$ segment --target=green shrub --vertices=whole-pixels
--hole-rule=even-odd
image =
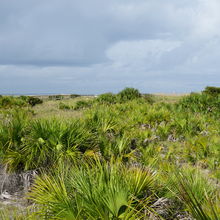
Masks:
[[[43,102],[43,100],[37,97],[29,97],[28,100],[28,105],[29,103],[32,107],[36,105],[37,104],[42,104]]]
[[[49,175],[44,174],[39,177],[37,177],[30,195],[30,199],[36,204],[40,204],[38,213],[42,219],[55,216],[58,219],[98,219],[102,220],[119,219],[149,219],[144,217],[156,212],[149,206],[155,199],[148,193],[154,188],[155,180],[155,174],[151,172],[148,168],[129,166],[124,166],[118,163],[113,164],[97,161],[96,163],[92,162],[88,163],[84,162],[72,167],[65,164],[58,167],[57,171]]]
[[[77,94],[76,94],[72,94],[71,93],[70,98],[76,98],[81,96]]]
[[[214,113],[218,113],[220,109],[220,98],[219,100],[218,96],[211,96],[204,93],[201,94],[193,93],[188,96],[187,96],[180,100],[181,101],[177,104],[181,109],[188,110],[189,110],[193,112],[199,112],[208,113],[212,112]]]
[[[220,205],[219,194],[216,187],[201,171],[197,169],[192,169],[187,168],[180,170],[174,170],[175,178],[171,177],[171,182],[172,192],[175,192],[178,199],[185,203],[185,205],[188,210],[195,219],[207,220],[216,219],[216,220],[220,218],[220,214],[219,205]]]
[[[56,159],[56,149],[59,148],[59,139],[63,130],[62,123],[55,119],[51,120],[33,120],[31,124],[29,124],[29,134],[23,137],[20,153],[21,153],[20,160],[20,166],[21,170],[27,170],[34,169],[42,167],[49,167],[53,164]],[[18,168],[11,162],[19,160],[17,156],[15,157],[9,152],[6,157],[5,161],[12,170]]]
[[[111,93],[107,93],[99,95],[97,99],[95,100],[99,103],[114,104],[117,102],[117,96]]]
[[[78,110],[88,108],[92,106],[92,101],[90,100],[86,101],[82,100],[78,101],[77,101],[75,105],[74,110]]]
[[[27,102],[23,99],[19,97],[6,96],[2,96],[1,98],[0,96],[0,107],[4,108],[8,108],[15,107],[15,106],[22,107],[27,105]]]
[[[13,101],[12,98],[8,97],[2,97],[1,102],[1,106],[4,107],[9,107],[13,105]]]
[[[0,146],[5,150],[6,150],[10,147],[12,147],[12,148],[20,144],[21,144],[21,139],[25,133],[24,131],[26,127],[28,120],[29,112],[23,110],[18,109],[14,110],[9,113],[5,114],[4,120],[1,121],[0,128]]]
[[[203,93],[208,94],[214,96],[216,96],[220,94],[220,87],[211,87],[207,86],[203,92]]]
[[[64,110],[68,110],[72,108],[73,107],[69,105],[62,102],[60,102],[59,105],[59,109]]]
[[[151,104],[155,103],[154,102],[154,99],[152,94],[143,94],[142,96],[145,101]]]
[[[28,100],[28,96],[21,96],[19,97],[22,101],[23,99],[26,103]]]
[[[124,89],[120,92],[118,93],[118,97],[121,102],[127,101],[139,98],[141,97],[141,93],[136,89],[132,88],[126,88]]]
[[[65,98],[61,95],[50,95],[49,98],[49,100],[61,100]]]

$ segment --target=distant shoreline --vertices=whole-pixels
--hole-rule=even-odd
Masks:
[[[5,96],[54,96],[58,95],[65,96],[69,96],[73,94],[75,93],[68,94],[52,93],[41,93],[43,94],[39,93],[38,94],[32,93],[22,94],[18,94],[14,93],[16,94],[0,94],[0,95]],[[96,96],[94,93],[94,95],[92,94],[77,94],[75,95],[84,96]]]
[[[33,93],[22,94],[18,94],[14,93],[16,94],[0,94],[0,95],[5,96],[54,96],[58,95],[65,96],[69,96],[73,94],[75,94],[75,93],[66,94],[54,93],[37,93],[39,94]],[[149,94],[157,96],[184,96],[189,94],[191,93],[141,93],[144,94]],[[78,94],[76,93],[76,95],[83,96],[96,96],[101,94]]]

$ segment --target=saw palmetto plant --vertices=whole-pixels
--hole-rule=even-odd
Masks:
[[[49,174],[42,174],[42,176],[37,178],[30,194],[30,198],[39,205],[39,215],[43,217],[50,217],[54,216],[58,219],[138,219],[142,219],[144,214],[153,212],[149,205],[155,197],[152,190],[154,187],[155,173],[149,169],[135,166],[125,166],[122,164],[115,161],[112,161],[108,163],[95,159],[97,160],[90,160],[85,163],[79,163],[77,166],[59,165],[56,172],[53,172]]]
[[[86,100],[93,104],[82,110],[66,109],[60,110],[56,100],[49,100],[56,109],[50,112],[50,117],[44,118],[38,108],[47,108],[47,100],[30,110],[27,106],[18,109],[14,107],[0,109],[0,152],[1,166],[6,167],[7,171],[21,173],[28,170],[38,170],[38,175],[29,191],[28,198],[34,209],[24,211],[13,209],[13,217],[19,219],[109,219],[176,219],[180,216],[198,219],[220,219],[219,201],[220,157],[219,119],[218,96],[203,94],[194,94],[170,101],[158,96],[152,96],[154,103],[141,97],[118,100],[116,95],[110,94],[103,96],[99,99],[93,98]],[[62,119],[53,113],[58,111],[70,115],[81,110],[80,117],[63,117]],[[2,220],[11,218],[9,210],[0,210]],[[74,107],[75,101],[62,99],[62,102]]]

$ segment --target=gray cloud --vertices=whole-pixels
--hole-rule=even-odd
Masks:
[[[110,0],[87,0],[77,1],[65,0],[61,1],[57,0],[18,0],[1,0],[0,5],[0,93],[57,92],[65,92],[98,93],[106,91],[116,91],[126,86],[134,86],[148,92],[170,92],[174,90],[181,92],[201,89],[202,85],[211,84],[220,85],[220,79],[218,72],[220,67],[218,59],[220,48],[220,2],[216,0],[197,0],[193,1],[187,0],[178,1],[174,0]]]
[[[0,61],[1,64],[13,64],[56,65],[77,65],[85,65],[93,63],[99,63],[105,61],[105,51],[112,43],[124,40],[150,39],[168,34],[174,34],[181,38],[180,34],[188,31],[189,26],[191,26],[190,22],[185,22],[184,17],[189,15],[188,9],[180,8],[181,5],[172,3],[165,3],[161,0],[155,1],[142,1],[144,0],[130,1],[119,0],[105,1],[98,0],[90,1],[86,0],[77,2],[69,0],[65,0],[61,2],[57,0],[50,1],[33,1],[21,0],[19,2],[14,0],[2,0],[0,12],[3,18],[1,22],[1,33],[0,48],[1,52]],[[175,18],[176,22],[172,22]]]

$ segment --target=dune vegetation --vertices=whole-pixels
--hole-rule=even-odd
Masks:
[[[23,171],[36,170],[38,174],[26,195],[28,202],[27,207],[20,209],[5,208],[0,210],[0,219],[92,219],[96,220],[125,219],[179,219],[220,220],[220,188],[219,184],[220,176],[220,89],[213,87],[208,87],[202,92],[181,96],[171,97],[142,94],[136,89],[126,88],[117,94],[108,93],[93,97],[81,97],[77,95],[72,95],[68,97],[49,97],[42,99],[38,97],[0,97],[0,156],[2,165],[10,172],[18,173]]]

